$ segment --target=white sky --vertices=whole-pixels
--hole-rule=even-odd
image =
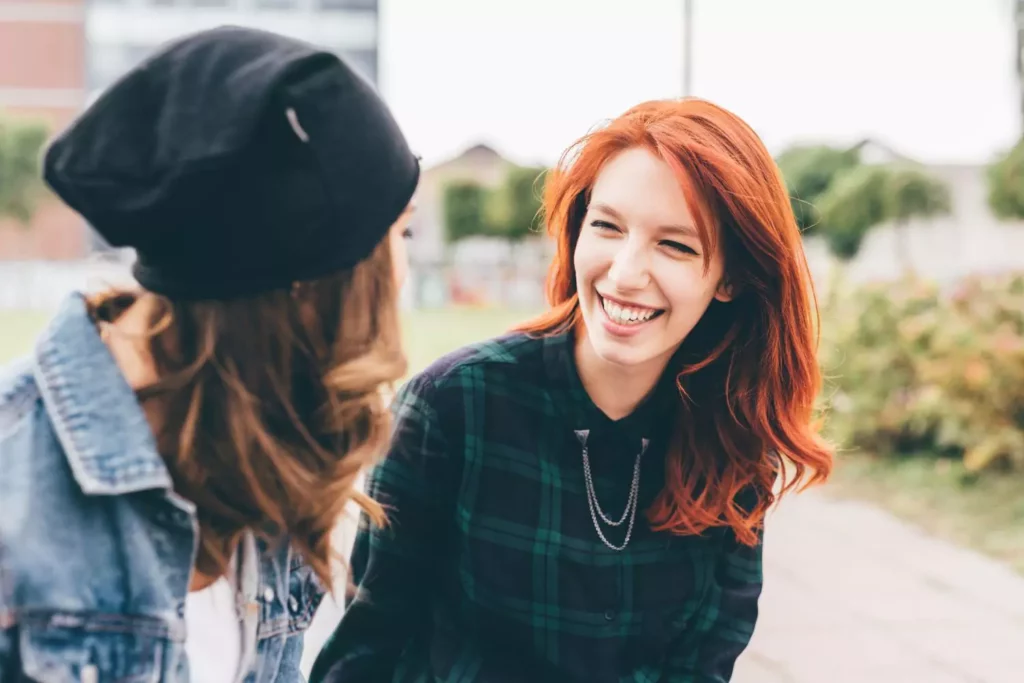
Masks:
[[[751,123],[774,152],[795,140],[847,143],[869,135],[905,154],[930,162],[983,162],[1017,138],[1021,127],[1015,77],[1012,0],[694,0],[694,93],[731,109]],[[381,0],[381,87],[413,145],[429,165],[477,142],[487,142],[517,161],[551,163],[570,142],[595,124],[643,100],[682,94],[682,0]]]

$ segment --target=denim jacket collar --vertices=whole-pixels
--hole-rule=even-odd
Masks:
[[[172,490],[172,481],[166,465],[158,453],[152,431],[134,392],[121,372],[90,317],[83,296],[75,294],[69,297],[38,341],[35,350],[35,377],[75,479],[86,495],[120,495],[149,490]]]

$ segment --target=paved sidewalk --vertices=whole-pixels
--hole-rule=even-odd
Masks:
[[[793,497],[774,512],[766,527],[765,588],[761,603],[762,613],[752,643],[741,659],[734,677],[735,683],[1024,683],[1024,580],[991,560],[932,538],[866,504],[831,500],[816,492]]]
[[[1024,580],[996,563],[970,552],[931,538],[869,505],[836,501],[815,492],[789,498],[768,520],[765,555],[765,587],[761,602],[761,616],[752,643],[737,665],[733,683],[1024,683]],[[306,670],[341,613],[335,604],[326,602],[307,637]]]

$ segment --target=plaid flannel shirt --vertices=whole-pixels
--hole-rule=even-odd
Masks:
[[[394,402],[396,424],[390,451],[368,478],[368,492],[389,510],[390,525],[378,529],[362,519],[351,563],[357,589],[341,622],[315,663],[312,680],[336,683],[520,682],[597,683],[713,683],[730,681],[734,663],[753,633],[762,581],[761,546],[743,547],[726,527],[691,538],[652,532],[643,513],[664,485],[664,460],[675,398],[671,376],[629,417],[612,422],[590,401],[575,370],[572,333],[539,338],[513,334],[460,350],[442,359],[401,388]],[[598,538],[588,506],[578,429],[590,429],[589,454],[598,501],[613,520],[625,509],[642,437],[651,442],[642,462],[636,525],[629,545],[621,552],[612,551]],[[601,527],[611,543],[621,544],[626,528]]]

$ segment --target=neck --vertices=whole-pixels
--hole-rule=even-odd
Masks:
[[[574,353],[578,373],[585,390],[595,405],[612,420],[618,420],[631,414],[653,391],[667,365],[667,359],[658,358],[641,365],[624,366],[611,363],[599,357],[587,339],[585,331],[581,331],[577,337]]]

